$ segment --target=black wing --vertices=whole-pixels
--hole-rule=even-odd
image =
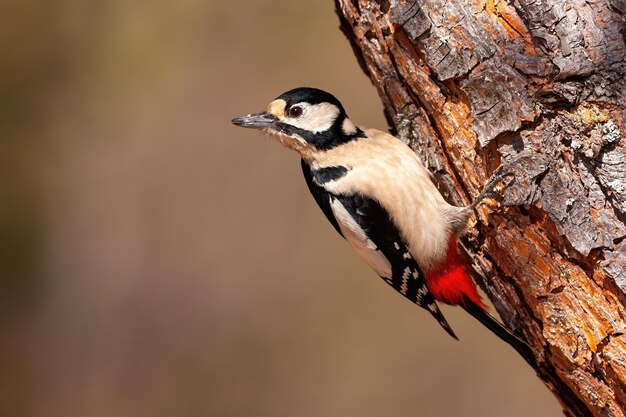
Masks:
[[[315,200],[318,205],[328,220],[339,234],[343,237],[343,235],[335,218],[330,205],[330,194],[325,190],[314,182],[312,169],[310,167],[304,160],[301,160],[301,165],[304,176],[309,189]]]
[[[332,206],[335,202],[339,202],[365,234],[390,263],[391,267],[391,277],[381,277],[396,290],[411,301],[419,305],[431,313],[439,323],[452,337],[457,338],[439,308],[432,294],[427,287],[423,274],[416,262],[411,255],[399,231],[384,208],[373,199],[359,195],[335,195],[328,192],[314,181],[315,173],[303,160],[302,165],[304,175],[308,186],[316,201],[328,219],[338,232],[343,236],[337,219],[334,214]]]

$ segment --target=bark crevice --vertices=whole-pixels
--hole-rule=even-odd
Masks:
[[[626,46],[624,42],[626,2],[591,0],[585,2],[550,0],[535,2],[529,0],[464,2],[460,0],[391,0],[385,3],[368,0],[336,0],[341,25],[361,65],[379,91],[389,123],[395,124],[398,109],[407,110],[411,118],[409,143],[432,172],[444,197],[453,204],[466,205],[480,190],[490,174],[500,163],[517,177],[515,184],[508,189],[501,210],[478,209],[475,226],[462,241],[476,279],[494,303],[504,322],[528,339],[539,361],[538,373],[571,416],[626,416],[626,320],[626,139]]]

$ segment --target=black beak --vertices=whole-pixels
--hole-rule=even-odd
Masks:
[[[278,121],[276,117],[266,111],[261,113],[245,115],[240,117],[234,118],[231,122],[235,125],[248,128],[267,128],[274,127]]]

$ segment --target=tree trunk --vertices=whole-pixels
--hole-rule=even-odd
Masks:
[[[399,112],[411,118],[410,144],[432,171],[444,196],[457,205],[467,205],[498,164],[515,174],[515,182],[506,192],[502,210],[481,209],[475,226],[462,241],[477,280],[489,296],[506,324],[530,343],[539,362],[538,374],[559,399],[566,414],[574,416],[626,416],[626,339],[624,333],[626,312],[626,140],[626,80],[626,0],[473,0],[336,0],[341,25],[363,67],[380,93],[390,124]]]

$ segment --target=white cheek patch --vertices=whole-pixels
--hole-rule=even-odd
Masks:
[[[312,105],[305,103],[300,103],[295,105],[302,106],[303,111],[302,115],[296,118],[288,117],[283,118],[285,122],[295,127],[315,133],[321,132],[329,129],[337,118],[340,112],[338,107],[329,103],[323,103]]]
[[[373,241],[368,238],[366,234],[342,204],[338,200],[334,199],[331,203],[331,207],[333,214],[339,225],[341,231],[346,240],[354,249],[377,274],[384,278],[392,278],[392,273],[391,264],[381,251],[379,251]]]
[[[356,133],[357,129],[350,119],[346,118],[345,118],[342,124],[342,132],[346,135],[352,135],[352,134]]]

